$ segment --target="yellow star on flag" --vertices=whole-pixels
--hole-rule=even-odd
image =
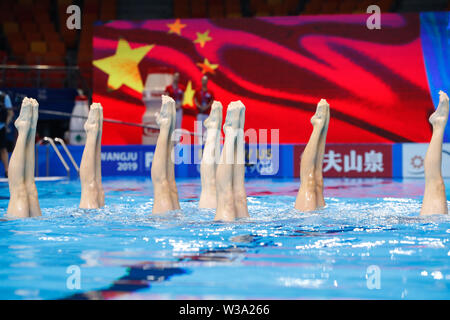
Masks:
[[[167,25],[169,28],[168,34],[169,33],[175,33],[179,35],[181,35],[181,30],[186,27],[186,24],[181,24],[180,19],[176,19],[176,21],[175,22],[171,24],[167,24]]]
[[[215,69],[217,69],[219,65],[217,64],[212,64],[209,62],[207,58],[205,58],[203,63],[196,63],[198,64],[196,65],[200,67],[203,74],[204,74],[208,72],[210,73],[215,74]]]
[[[195,94],[195,90],[192,89],[192,85],[191,81],[188,81],[184,94],[183,101],[182,105],[185,105],[194,106],[194,101],[193,99]]]
[[[194,40],[194,43],[199,43],[202,49],[207,41],[211,41],[212,39],[209,35],[209,30],[208,30],[203,33],[196,32],[197,36],[196,40]]]
[[[143,84],[138,66],[140,62],[145,56],[155,45],[151,45],[143,46],[132,50],[129,44],[125,39],[119,39],[116,52],[113,56],[108,57],[93,61],[93,65],[109,75],[107,85],[113,90],[119,89],[123,85],[125,85],[136,91],[141,93],[143,90]]]

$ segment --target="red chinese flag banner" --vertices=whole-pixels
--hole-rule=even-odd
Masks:
[[[181,127],[194,131],[195,109],[193,99],[195,92],[200,89],[202,75],[209,76],[208,88],[224,106],[224,116],[229,102],[240,99],[246,106],[246,129],[280,129],[279,143],[306,143],[311,132],[309,120],[315,111],[317,102],[322,98],[327,99],[331,107],[331,119],[327,142],[423,142],[429,140],[431,130],[426,121],[433,108],[428,87],[421,47],[419,14],[386,14],[382,15],[382,30],[369,30],[366,26],[367,15],[339,15],[222,19],[151,20],[138,22],[114,21],[95,27],[93,45],[94,101],[103,103],[105,118],[141,123],[145,109],[142,99],[143,84],[150,68],[163,67],[180,73],[181,82],[186,88],[183,104],[186,110]],[[140,144],[142,140],[142,128],[109,123],[105,123],[103,139],[105,144]]]

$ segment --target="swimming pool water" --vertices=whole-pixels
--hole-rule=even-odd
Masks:
[[[107,206],[100,210],[79,210],[80,186],[78,180],[37,183],[43,217],[19,220],[4,220],[10,192],[6,183],[0,184],[0,293],[1,299],[259,299],[450,299],[450,218],[446,216],[419,217],[424,180],[360,179],[325,179],[327,207],[316,212],[302,213],[292,209],[299,184],[298,180],[250,180],[246,182],[250,218],[231,223],[213,222],[214,210],[197,210],[200,188],[200,179],[177,181],[182,211],[159,217],[151,215],[153,191],[151,181],[143,178],[104,178]],[[71,265],[78,269],[81,289],[71,289],[66,282],[73,274],[66,273]],[[446,180],[447,199],[449,199],[450,181]]]

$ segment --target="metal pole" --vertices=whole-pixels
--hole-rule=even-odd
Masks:
[[[60,143],[70,160],[73,165],[78,173],[79,173],[79,168],[71,153],[67,147],[65,143],[62,139],[57,137],[57,138],[54,139],[54,141]]]
[[[144,128],[154,129],[159,130],[159,126],[150,125],[146,125],[138,123],[127,122],[119,120],[104,118],[103,121],[105,122],[123,125],[134,126]],[[50,110],[41,109],[40,108],[39,113],[48,114],[59,116],[68,117],[87,119],[85,116],[73,115],[70,113],[63,112]],[[202,134],[188,131],[183,129],[183,133],[187,133],[191,135],[192,136],[202,136]],[[18,108],[14,108],[15,111]],[[220,140],[223,140],[222,136]]]
[[[159,126],[141,124],[137,123],[127,122],[119,120],[104,118],[103,121],[105,122],[123,125],[135,126],[138,127],[154,129],[159,130]],[[87,117],[85,116],[73,115],[69,113],[57,111],[40,109],[39,113],[55,115],[59,116],[63,116],[76,118],[87,119]],[[184,132],[188,133],[192,136],[202,136],[202,134],[188,131],[184,129]]]
[[[63,165],[67,172],[69,178],[70,176],[70,167],[69,167],[59,151],[54,142],[50,137],[44,137],[43,141],[49,142],[49,143],[53,148],[59,159]]]

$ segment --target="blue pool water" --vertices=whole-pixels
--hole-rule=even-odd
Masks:
[[[23,220],[4,220],[9,195],[7,183],[0,184],[0,254],[0,299],[96,299],[312,299],[450,299],[450,218],[446,216],[419,217],[424,180],[358,179],[327,179],[325,194],[327,205],[325,209],[311,213],[301,213],[292,209],[298,187],[298,180],[249,180],[247,186],[250,219],[229,223],[213,223],[214,211],[197,209],[200,186],[199,180],[178,181],[182,211],[159,217],[151,216],[153,190],[150,179],[140,178],[104,178],[107,206],[101,210],[78,210],[80,191],[79,180],[37,183],[43,217]],[[70,289],[74,274],[66,273],[71,265],[79,271],[80,289]],[[446,180],[447,199],[449,199],[450,181]]]

